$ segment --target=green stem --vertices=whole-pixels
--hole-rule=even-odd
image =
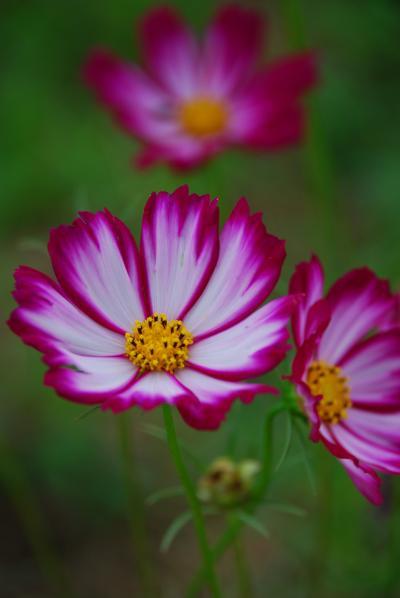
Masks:
[[[326,568],[328,562],[331,542],[331,536],[333,481],[332,460],[330,455],[326,454],[321,446],[318,456],[318,482],[317,486],[318,494],[318,502],[316,515],[313,532],[314,536],[314,544],[309,564],[309,594],[310,598],[317,598],[323,594]]]
[[[148,598],[156,595],[155,582],[155,578],[151,564],[150,549],[147,534],[145,514],[143,497],[137,479],[135,468],[133,438],[131,422],[131,413],[125,412],[117,416],[118,431],[122,470],[128,506],[128,511],[131,529],[132,541],[141,589],[141,595]]]
[[[257,492],[258,501],[262,499],[267,491],[271,476],[272,468],[272,450],[273,446],[272,441],[272,429],[273,423],[277,415],[286,409],[286,406],[281,402],[274,405],[267,413],[264,425],[262,451],[263,449],[262,458],[262,469],[260,474],[258,491]]]
[[[220,558],[221,558],[232,544],[243,527],[243,524],[238,518],[230,522],[225,532],[221,535],[212,551],[212,556],[215,563]],[[187,598],[193,598],[198,595],[202,588],[202,587],[206,580],[206,576],[204,568],[201,568],[195,575],[192,580],[186,593]]]
[[[0,475],[3,486],[19,517],[25,532],[43,576],[47,581],[55,596],[66,598],[73,595],[69,587],[62,564],[52,549],[50,541],[41,510],[28,478],[11,449],[2,442],[0,446]]]
[[[213,556],[209,546],[206,534],[205,523],[200,503],[197,497],[195,487],[189,475],[184,462],[176,434],[172,411],[170,405],[163,405],[163,412],[168,444],[170,452],[186,494],[187,500],[191,509],[199,547],[202,556],[203,562],[204,575],[212,596],[217,597],[221,596],[221,594],[214,568]]]
[[[235,538],[233,545],[234,546],[235,566],[238,582],[238,596],[241,598],[251,598],[253,595],[253,590],[251,581],[251,577],[245,553],[243,538],[243,534],[238,534]]]
[[[325,254],[325,261],[330,259],[334,242],[334,224],[340,220],[335,214],[335,193],[334,176],[330,157],[325,141],[320,115],[314,100],[310,98],[308,113],[309,127],[304,150],[306,167],[311,187],[313,191],[316,227],[315,231],[318,235],[317,241],[320,242]],[[294,50],[304,50],[307,46],[307,38],[300,0],[281,0],[281,7],[288,34],[289,43]]]
[[[387,543],[387,551],[386,555],[388,568],[386,578],[384,595],[388,598],[394,598],[399,595],[400,588],[398,570],[398,566],[400,559],[400,489],[399,480],[393,475],[388,481],[392,489],[390,509],[387,519],[387,530],[388,534]]]
[[[285,405],[278,403],[269,410],[266,416],[263,433],[263,443],[262,470],[260,474],[259,484],[256,493],[254,504],[249,510],[253,511],[258,503],[264,496],[268,488],[272,469],[272,427],[276,416],[282,411],[286,409]],[[243,525],[242,521],[236,518],[232,518],[226,530],[220,537],[212,551],[213,560],[216,562],[236,540],[241,530]],[[198,595],[205,580],[205,570],[203,566],[194,576],[189,586],[187,593],[188,598],[192,598]]]

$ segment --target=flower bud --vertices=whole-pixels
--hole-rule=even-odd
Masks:
[[[245,502],[250,498],[253,487],[255,477],[260,469],[260,465],[257,461],[251,460],[244,460],[236,462],[227,457],[220,457],[211,464],[204,476],[201,477],[198,483],[198,496],[203,502],[225,508],[232,507]]]

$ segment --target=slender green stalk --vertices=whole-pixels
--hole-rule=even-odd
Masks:
[[[277,415],[286,409],[286,406],[281,402],[274,405],[267,413],[264,425],[262,451],[262,468],[259,480],[259,486],[257,492],[257,499],[261,500],[267,491],[270,480],[272,468],[272,450],[273,446],[272,441],[272,430],[274,421]]]
[[[245,553],[244,543],[243,542],[243,534],[238,534],[233,542],[235,561],[235,566],[238,582],[238,596],[241,598],[251,598],[253,595],[253,591],[250,573]]]
[[[242,528],[243,524],[238,518],[230,522],[226,530],[220,537],[212,551],[212,556],[215,563],[220,557],[222,557],[235,540]],[[191,582],[186,593],[187,598],[193,598],[198,595],[202,588],[202,587],[206,580],[206,575],[203,567],[196,573]]]
[[[187,500],[191,509],[199,547],[202,556],[203,562],[204,575],[212,596],[217,597],[221,596],[218,581],[215,573],[214,566],[213,556],[209,546],[206,534],[205,523],[200,503],[197,497],[195,488],[184,463],[181,451],[176,434],[172,411],[170,405],[163,405],[164,420],[170,452],[186,494]]]
[[[10,447],[1,441],[0,448],[0,482],[3,486],[18,515],[27,538],[31,546],[41,572],[55,596],[65,598],[71,597],[72,595],[62,564],[52,548],[47,528],[39,505],[30,483],[21,465]]]
[[[385,589],[383,593],[388,598],[394,598],[399,595],[400,589],[400,584],[398,571],[400,559],[400,487],[398,478],[393,476],[388,480],[391,490],[391,494],[390,509],[387,515],[387,548],[386,557],[388,570],[387,571]]]
[[[263,433],[262,450],[262,469],[260,474],[259,483],[256,493],[254,504],[248,510],[254,511],[258,503],[264,496],[268,488],[272,469],[272,427],[276,416],[286,408],[284,404],[278,403],[269,410],[266,416]],[[243,525],[242,521],[236,518],[232,518],[229,523],[226,530],[220,537],[212,551],[214,562],[218,560],[236,540],[241,530]],[[205,581],[205,572],[204,567],[196,573],[189,586],[187,593],[187,598],[192,598],[198,595]]]
[[[122,471],[127,499],[133,546],[135,558],[141,589],[141,596],[148,598],[156,595],[155,578],[151,564],[150,550],[147,533],[143,498],[135,469],[133,438],[131,422],[131,412],[126,412],[121,414],[117,417],[118,433],[120,449]]]
[[[339,222],[341,218],[335,217],[335,192],[334,177],[331,160],[325,141],[319,111],[312,97],[308,105],[308,115],[309,127],[304,149],[305,164],[306,170],[310,183],[314,200],[315,222],[315,232],[317,236],[317,240],[321,245],[325,254],[325,261],[331,259],[332,249],[335,245],[334,240],[334,225]],[[304,50],[307,46],[307,36],[302,13],[301,0],[281,0],[281,8],[287,31],[289,43],[294,50]]]
[[[327,563],[329,562],[329,556],[331,545],[332,523],[332,506],[333,484],[332,460],[320,446],[320,450],[318,456],[318,479],[317,483],[318,501],[315,521],[314,522],[314,544],[309,564],[309,594],[310,598],[317,598],[323,594],[324,590],[324,583]]]

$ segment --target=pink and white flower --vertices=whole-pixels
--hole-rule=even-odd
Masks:
[[[316,82],[316,69],[314,56],[309,53],[293,55],[278,60],[266,67],[257,68],[257,60],[261,55],[263,36],[263,19],[258,13],[235,6],[225,6],[219,10],[200,44],[172,8],[165,7],[151,10],[141,23],[140,34],[145,66],[145,70],[121,60],[108,51],[99,49],[92,52],[84,68],[84,78],[101,102],[108,108],[125,131],[143,142],[144,147],[137,160],[138,165],[144,167],[159,161],[166,162],[175,168],[189,168],[197,165],[229,146],[242,146],[256,150],[273,151],[301,140],[304,132],[304,112],[300,99]]]
[[[387,282],[378,278],[367,268],[352,270],[337,281],[324,297],[324,276],[321,264],[315,256],[310,261],[298,265],[290,284],[290,292],[303,293],[305,298],[295,309],[292,319],[293,333],[298,352],[293,362],[292,377],[311,423],[311,438],[315,441],[322,441],[331,453],[338,458],[361,493],[373,503],[381,504],[380,479],[376,472],[400,474],[400,330],[395,318],[399,300],[391,293]]]
[[[187,423],[197,428],[211,429],[219,426],[234,399],[250,402],[256,394],[276,391],[269,386],[245,381],[273,369],[283,358],[288,348],[287,326],[296,297],[281,297],[261,306],[276,284],[285,255],[284,242],[266,232],[259,213],[251,215],[246,200],[240,199],[219,235],[217,201],[207,196],[190,195],[187,187],[181,187],[171,195],[165,192],[151,194],[144,211],[140,249],[126,226],[106,210],[95,214],[83,212],[73,224],[52,230],[48,247],[56,280],[23,265],[15,273],[16,288],[14,296],[19,305],[11,315],[10,327],[24,342],[44,353],[43,360],[49,367],[44,381],[62,396],[80,403],[101,404],[102,408],[118,412],[134,406],[150,409],[161,403],[175,404]]]

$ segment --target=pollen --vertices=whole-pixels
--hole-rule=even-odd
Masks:
[[[336,424],[347,417],[347,409],[351,407],[352,403],[350,397],[350,389],[348,385],[348,378],[342,375],[341,367],[331,365],[323,361],[314,361],[307,370],[307,383],[313,396],[323,396],[317,405],[317,411],[320,419],[329,424]]]
[[[162,313],[156,313],[142,321],[136,321],[132,331],[125,334],[126,346],[126,355],[139,369],[141,373],[148,371],[165,371],[173,374],[175,370],[184,368],[189,354],[189,347],[193,342],[193,337],[180,320],[168,320],[166,315]]]
[[[180,117],[181,123],[185,131],[193,136],[200,137],[208,136],[222,132],[226,126],[228,116],[226,106],[220,101],[207,97],[199,97],[185,102],[180,109]]]

